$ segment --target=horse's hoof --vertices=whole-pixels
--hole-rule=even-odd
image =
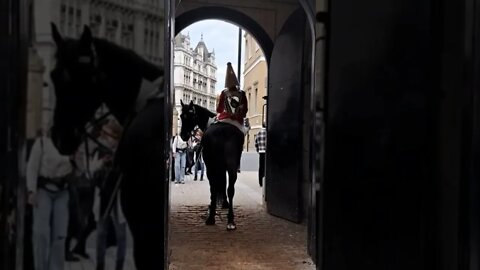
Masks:
[[[227,229],[228,231],[235,230],[236,230],[236,225],[233,223],[228,223],[227,225]]]
[[[207,218],[206,222],[204,223],[207,225],[215,225],[215,218]]]

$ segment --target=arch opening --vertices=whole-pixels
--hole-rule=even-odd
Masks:
[[[241,27],[248,31],[257,41],[265,55],[267,63],[267,69],[270,64],[270,62],[274,48],[274,43],[265,30],[265,29],[245,14],[235,10],[223,7],[217,7],[210,6],[206,7],[196,8],[180,15],[176,18],[175,25],[175,36],[190,25],[202,20],[211,19],[216,19],[231,23]],[[313,57],[315,45],[311,45],[306,53],[312,55],[311,67],[306,69],[305,78],[310,83],[302,82],[305,86],[304,95],[314,97],[314,92]],[[305,12],[307,20],[306,26],[310,28],[306,30],[307,34],[313,35],[314,33],[311,22],[312,17],[309,10],[306,10],[303,4],[301,7]],[[315,37],[308,40],[310,40],[314,44]],[[305,135],[310,133],[306,130]],[[306,250],[309,247],[303,246]],[[306,103],[307,107],[311,104]],[[316,255],[312,254],[310,255],[313,257]],[[313,99],[309,99],[313,103]],[[303,225],[307,225],[304,222]]]
[[[254,36],[264,53],[268,64],[269,62],[273,48],[273,42],[263,27],[260,25],[250,17],[238,11],[229,8],[216,6],[209,6],[207,7],[200,7],[183,13],[175,18],[175,36],[190,25],[203,20],[214,19],[220,20],[234,24],[242,28]]]

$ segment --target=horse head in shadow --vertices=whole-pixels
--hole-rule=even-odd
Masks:
[[[83,33],[80,39],[76,40],[68,38],[64,39],[59,33],[55,25],[52,24],[52,28],[53,38],[57,46],[56,56],[56,65],[50,74],[55,90],[56,103],[54,111],[54,115],[52,131],[52,138],[60,153],[65,154],[71,154],[76,151],[82,140],[82,134],[88,121],[93,118],[95,112],[101,105],[102,101],[97,88],[98,64],[94,50],[92,48],[92,36],[89,29],[85,28]]]
[[[106,104],[110,111],[123,126],[126,120],[131,113],[139,94],[141,85],[144,80],[154,81],[163,75],[163,69],[150,63],[132,51],[121,47],[104,39],[94,38],[89,27],[85,26],[79,39],[65,38],[61,36],[55,24],[51,23],[52,35],[57,48],[55,56],[56,64],[50,75],[54,86],[56,99],[52,131],[52,138],[59,151],[63,154],[72,154],[79,146],[85,133],[85,125],[94,118],[96,112],[102,104]]]
[[[86,138],[90,138],[87,127],[100,121],[94,117],[103,103],[123,127],[123,131],[115,154],[114,165],[117,177],[113,177],[113,185],[111,198],[117,198],[116,193],[121,188],[121,205],[134,239],[134,258],[137,269],[160,269],[164,264],[157,251],[150,248],[163,242],[164,233],[163,198],[166,160],[164,152],[165,148],[165,132],[166,128],[164,115],[165,107],[163,78],[164,70],[148,61],[133,51],[119,46],[109,41],[93,37],[89,28],[86,25],[79,39],[63,38],[53,23],[52,33],[56,46],[56,64],[50,75],[55,89],[56,101],[53,118],[52,139],[59,152],[65,155],[72,155]],[[148,213],[141,211],[147,205],[158,207],[159,211]]]
[[[206,224],[211,225],[215,224],[215,218],[217,199],[225,198],[226,189],[228,194],[228,203],[224,202],[228,209],[228,219],[227,230],[232,230],[236,229],[236,225],[234,221],[233,202],[235,191],[234,185],[237,179],[237,171],[239,167],[244,140],[244,135],[238,128],[231,124],[219,122],[209,125],[215,114],[207,109],[192,102],[185,104],[181,103],[182,107],[180,116],[182,123],[180,135],[183,140],[187,140],[192,130],[197,126],[204,131],[201,143],[203,153],[203,157],[207,172],[210,188],[210,200],[209,211]],[[227,175],[228,173],[228,191],[226,185]]]

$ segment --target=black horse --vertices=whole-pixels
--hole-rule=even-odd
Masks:
[[[235,190],[234,186],[237,179],[237,171],[239,167],[244,140],[244,134],[236,127],[227,123],[218,122],[208,126],[210,121],[215,115],[214,113],[205,108],[190,102],[187,106],[181,102],[182,107],[181,118],[182,123],[180,136],[184,140],[188,139],[190,133],[196,126],[205,131],[201,143],[203,153],[203,157],[206,167],[210,188],[210,200],[209,211],[206,224],[211,225],[215,224],[215,218],[217,199],[225,197],[226,185],[226,175],[228,172],[228,219],[227,230],[232,230],[236,229],[236,225],[234,221],[233,201]]]
[[[80,39],[63,39],[56,27],[52,24],[53,38],[57,46],[55,68],[50,72],[55,89],[56,101],[52,131],[52,138],[60,153],[68,155],[73,154],[88,134],[85,128],[87,124],[92,122],[99,107],[104,103],[125,129],[115,155],[114,166],[120,177],[113,178],[115,182],[120,178],[120,197],[122,208],[132,233],[134,244],[134,258],[137,269],[163,269],[164,260],[162,254],[164,239],[164,183],[166,179],[165,168],[169,153],[164,147],[168,141],[165,128],[165,106],[163,96],[163,69],[148,62],[134,52],[118,46],[106,40],[94,38],[86,25]]]

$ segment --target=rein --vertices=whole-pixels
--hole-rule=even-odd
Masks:
[[[114,204],[116,196],[120,188],[120,184],[121,184],[123,178],[123,174],[120,173],[115,183],[115,185],[112,193],[108,201],[107,208],[106,208],[104,213],[101,218],[102,221],[105,221],[108,216],[109,216]],[[123,132],[125,132],[128,128],[133,120],[136,116],[136,112],[133,112],[128,115],[124,125]],[[108,177],[107,175],[107,179],[111,177],[109,176],[112,174],[118,173],[120,170],[117,162],[114,162],[113,168],[110,171]],[[121,137],[119,143],[120,144],[123,137]]]
[[[165,98],[165,90],[158,86],[163,82],[163,76],[160,76],[152,82],[144,79],[142,81],[135,103],[127,116],[123,125],[123,133],[125,133],[128,129],[132,121],[134,120],[138,113],[145,105],[149,99],[154,98],[161,99]],[[115,202],[115,199],[120,189],[120,185],[123,179],[123,175],[120,170],[118,163],[114,158],[113,166],[109,172],[107,178],[110,179],[112,175],[116,177],[114,188],[108,200],[108,203],[104,213],[100,218],[104,221],[109,216]],[[116,151],[115,153],[108,147],[102,143],[90,133],[86,129],[84,131],[86,136],[85,141],[90,139],[100,147],[117,156]],[[109,111],[99,118],[92,121],[90,127],[94,127],[107,117],[113,113]],[[92,45],[92,53],[94,57],[94,66],[97,67],[99,66],[96,47]],[[116,139],[111,133],[103,132],[108,136],[118,140],[118,144],[122,145],[123,135]],[[101,72],[98,76],[102,80]],[[87,157],[89,156],[89,152],[86,153]]]
[[[203,129],[202,128],[203,134],[204,134],[209,127],[216,122],[216,116],[212,117],[209,117],[206,124],[203,131]],[[200,144],[198,152],[202,154],[198,154],[196,160],[195,159],[195,163],[196,165],[198,161],[203,153],[202,150],[203,150],[203,146],[200,142]],[[195,119],[198,124],[199,120],[198,122],[198,116],[195,112]],[[202,138],[203,140],[203,136],[202,134]]]
[[[97,126],[107,117],[113,113],[109,111],[97,119],[95,119],[88,124],[83,130],[84,136],[85,149],[86,161],[86,168],[87,174],[90,178],[90,151],[88,145],[88,139],[92,140],[98,146],[107,152],[114,154],[114,152],[107,146],[101,142],[90,132],[87,130]],[[114,201],[115,197],[118,192],[123,175],[119,175],[118,179],[116,180],[114,189],[108,201],[107,207],[103,215],[101,216],[101,220],[105,220],[108,216],[113,206]],[[109,179],[111,175],[118,172],[118,165],[113,165],[115,166],[111,169],[105,179]],[[128,116],[125,125],[124,130],[126,130],[136,114]],[[114,138],[113,134],[105,133],[108,136]]]
[[[88,144],[89,139],[93,141],[97,146],[101,148],[107,152],[113,153],[113,151],[108,147],[104,144],[99,141],[95,136],[89,132],[88,131],[89,128],[94,128],[99,125],[102,121],[112,113],[109,111],[103,115],[99,118],[89,123],[89,125],[83,129],[84,135],[85,154],[86,158],[86,173],[89,179],[91,179],[92,178],[90,168],[90,155],[89,142]],[[108,134],[106,135],[110,136],[112,135]]]

